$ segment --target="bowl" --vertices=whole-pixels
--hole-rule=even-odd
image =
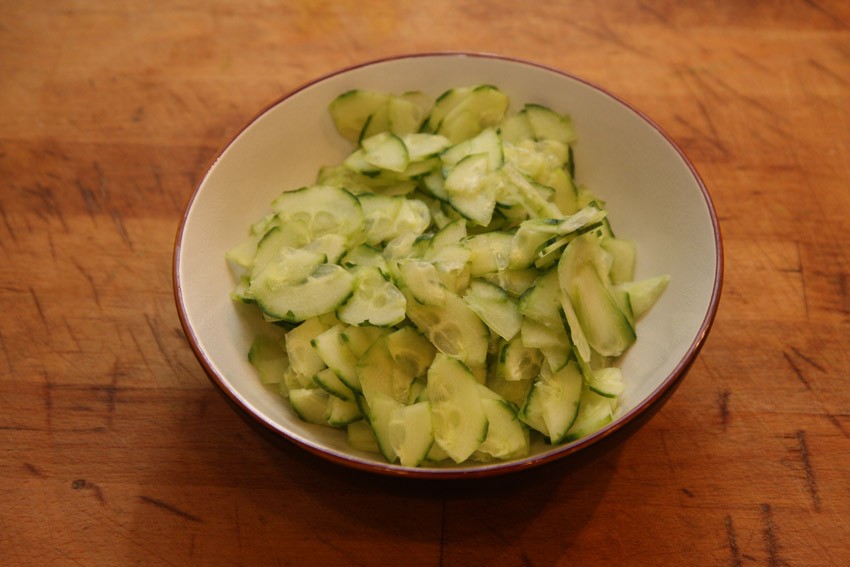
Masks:
[[[493,54],[433,53],[391,57],[348,67],[302,85],[261,110],[216,154],[190,197],[178,229],[173,258],[174,297],[182,326],[197,358],[216,386],[249,416],[268,429],[308,451],[343,466],[389,475],[437,478],[492,476],[523,470],[568,456],[599,442],[658,409],[686,373],[704,343],[715,316],[720,295],[723,268],[721,236],[714,207],[704,183],[681,149],[648,117],[617,96],[585,80],[552,67]],[[669,273],[670,285],[647,315],[637,323],[638,339],[620,361],[626,384],[613,422],[579,441],[562,445],[534,444],[530,456],[512,461],[412,468],[388,464],[381,456],[350,449],[344,432],[302,422],[283,398],[262,385],[246,356],[254,334],[264,323],[255,311],[230,299],[236,279],[225,260],[225,252],[243,239],[250,224],[270,211],[270,201],[285,189],[295,189],[312,183],[320,166],[340,162],[352,148],[336,131],[327,107],[337,95],[355,88],[397,93],[419,90],[434,97],[455,86],[492,84],[510,96],[512,108],[531,101],[571,115],[579,138],[574,147],[577,179],[606,201],[610,219],[618,234],[637,242],[636,279]]]

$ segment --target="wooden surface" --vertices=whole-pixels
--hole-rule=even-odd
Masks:
[[[850,151],[850,4],[842,0],[581,2],[363,1],[252,2],[1,0],[0,10],[0,451],[0,565],[123,565],[637,565],[806,566],[847,565],[850,560]],[[646,112],[679,143],[700,171],[715,201],[725,240],[726,276],[719,314],[702,353],[673,397],[643,428],[616,444],[523,474],[475,483],[410,482],[351,472],[259,435],[220,395],[198,365],[180,329],[171,289],[172,246],[183,206],[211,156],[260,108],[309,79],[349,64],[389,55],[434,50],[486,51],[534,60],[578,74],[611,90]]]

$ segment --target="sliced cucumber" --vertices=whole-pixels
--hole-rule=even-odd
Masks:
[[[634,318],[637,319],[647,311],[658,299],[663,292],[668,286],[670,279],[669,275],[663,275],[634,282],[622,283],[616,286],[616,288],[624,291],[628,294],[630,304]]]
[[[508,381],[529,380],[539,375],[543,357],[539,349],[526,346],[521,335],[517,335],[503,344],[499,352],[499,356],[496,373]]]
[[[386,341],[387,347],[397,369],[403,374],[417,378],[424,377],[436,354],[436,350],[432,343],[412,326],[405,326],[386,335]]]
[[[371,325],[381,327],[389,327],[399,324],[404,320],[406,311],[406,298],[394,284],[386,280],[378,268],[363,267],[355,271],[356,279],[353,293],[344,304],[337,308],[337,317],[342,321],[350,325]]]
[[[620,308],[603,282],[593,264],[585,262],[574,269],[573,277],[568,284],[567,292],[575,309],[577,319],[591,347],[602,355],[615,357],[621,355],[636,339],[635,331],[627,316]]]
[[[352,142],[357,142],[367,120],[377,109],[385,104],[390,95],[362,90],[350,90],[336,97],[329,105],[330,115],[339,133],[346,139]]]
[[[372,399],[369,403],[369,422],[373,429],[378,446],[382,454],[388,462],[393,463],[398,460],[398,455],[393,446],[391,439],[391,425],[393,416],[397,410],[406,407],[402,403],[382,392],[378,391],[373,394]]]
[[[332,396],[344,401],[354,401],[354,392],[340,379],[336,373],[329,368],[325,368],[315,375],[313,379],[318,386]]]
[[[343,334],[346,329],[344,325],[337,324],[317,335],[309,342],[331,372],[341,381],[345,388],[341,388],[332,380],[324,375],[317,381],[321,387],[344,400],[351,399],[351,394],[345,390],[360,391],[360,385],[356,370],[357,358],[343,341]],[[315,374],[319,376],[323,370]]]
[[[285,346],[291,368],[297,373],[311,378],[320,371],[327,366],[320,355],[313,347],[311,343],[313,339],[331,327],[315,316],[307,320],[285,334]]]
[[[470,275],[475,276],[503,271],[508,267],[513,238],[512,234],[499,231],[494,231],[468,236],[462,239],[460,244],[469,250]]]
[[[530,427],[537,430],[547,437],[552,444],[561,444],[566,438],[567,433],[576,419],[582,394],[582,375],[577,363],[571,362],[559,371],[550,374],[542,373],[534,382],[520,416]]]
[[[380,393],[402,403],[406,403],[409,397],[410,387],[415,377],[404,372],[397,367],[387,345],[386,336],[382,335],[372,344],[359,360],[356,366],[356,370],[363,395],[371,408],[377,394]]]
[[[330,312],[343,304],[353,293],[356,279],[352,274],[336,264],[319,264],[311,274],[302,280],[294,282],[289,279],[290,275],[286,271],[286,265],[281,263],[268,266],[253,278],[249,289],[251,295],[265,313],[272,317],[291,322],[298,322]]]
[[[441,353],[459,359],[471,367],[482,366],[486,360],[490,334],[486,325],[458,295],[447,291],[445,306],[428,306],[420,304],[412,297],[408,298],[407,309],[407,316]]]
[[[304,224],[309,234],[314,238],[331,233],[339,234],[346,237],[350,243],[355,243],[363,229],[364,220],[360,205],[355,196],[343,188],[330,186],[313,185],[294,191],[285,191],[270,204],[284,225],[291,222],[300,222]]]
[[[635,242],[631,240],[612,237],[608,237],[600,239],[600,246],[605,250],[611,254],[612,260],[610,271],[610,279],[612,284],[616,284],[633,281],[634,277],[636,258],[636,247]]]
[[[447,291],[438,271],[434,264],[429,262],[411,259],[406,259],[398,263],[399,272],[406,288],[413,296],[417,302],[426,305],[440,306],[445,305]]]
[[[481,85],[450,90],[434,101],[422,92],[387,94],[358,90],[342,94],[328,106],[334,123],[345,138],[358,144],[341,163],[322,167],[312,185],[281,193],[271,204],[272,210],[251,224],[247,238],[225,253],[237,283],[230,293],[234,301],[257,305],[262,318],[278,327],[257,337],[247,355],[263,383],[291,400],[293,409],[305,421],[346,430],[352,447],[381,452],[389,462],[414,467],[424,462],[511,459],[529,454],[529,432],[534,428],[554,444],[581,437],[610,421],[626,382],[615,360],[635,339],[635,320],[655,302],[669,282],[668,276],[635,282],[635,243],[614,236],[604,202],[588,187],[575,184],[572,145],[575,136],[570,117],[534,103],[508,116],[509,97],[493,86]]]
[[[447,148],[440,154],[441,160],[446,171],[451,171],[458,166],[461,161],[472,155],[487,155],[486,161],[489,171],[495,171],[504,165],[504,153],[501,140],[496,130],[492,128],[487,128],[475,136]]]
[[[564,441],[568,442],[580,439],[597,431],[612,421],[613,417],[610,399],[600,395],[586,388],[581,395],[579,411],[573,424],[565,436]]]
[[[468,290],[463,299],[473,312],[477,314],[493,332],[506,340],[510,340],[520,332],[522,317],[519,312],[516,303],[507,292],[493,284],[481,279],[474,279],[470,281]]]
[[[380,169],[396,172],[404,172],[408,166],[410,159],[407,147],[399,136],[389,132],[382,132],[361,141],[361,145],[365,151],[363,155],[363,159],[370,164]]]
[[[429,398],[432,408],[433,429],[436,442],[456,463],[462,463],[476,450],[487,437],[488,420],[482,405],[478,389],[478,383],[469,368],[460,361],[439,353],[435,358],[428,372],[428,386]]]
[[[526,140],[532,139],[534,135],[527,113],[524,110],[506,117],[499,127],[499,133],[504,141],[513,144]]]
[[[568,116],[559,114],[547,107],[536,104],[527,104],[525,107],[525,112],[527,116],[536,140],[553,140],[567,144],[575,141],[576,135],[572,121]]]
[[[488,422],[487,436],[475,452],[488,456],[481,460],[521,458],[527,456],[530,450],[530,441],[529,430],[518,418],[516,412],[506,400],[491,398],[485,398],[480,401]]]
[[[386,330],[377,327],[361,326],[350,326],[345,329],[340,338],[358,360],[380,336],[386,333]]]
[[[625,390],[625,385],[620,368],[616,367],[605,367],[593,371],[592,376],[588,381],[588,386],[592,391],[601,396],[608,398],[616,398]]]
[[[417,467],[425,460],[435,440],[432,418],[431,402],[425,401],[407,406],[400,406],[392,412],[388,426],[388,440],[393,451],[397,455],[402,466]]]
[[[401,137],[408,151],[408,155],[411,162],[415,162],[438,156],[444,150],[451,145],[451,141],[443,136],[426,133],[409,133]]]
[[[254,339],[248,353],[249,361],[257,370],[263,384],[279,384],[283,379],[290,365],[285,349],[279,339],[266,334],[258,334]]]
[[[387,104],[388,125],[390,132],[396,135],[403,135],[418,132],[422,125],[426,117],[426,111],[430,109],[430,103],[420,98],[414,99],[404,96],[390,95]]]
[[[427,131],[432,132],[436,131],[439,127],[444,117],[464,99],[472,91],[473,87],[460,87],[447,90],[436,99],[429,116],[423,128]]]
[[[518,312],[525,317],[533,319],[551,328],[556,328],[562,323],[559,315],[561,288],[557,270],[549,269],[548,271],[540,275],[534,285],[525,292],[518,300]]]
[[[293,409],[297,416],[303,421],[317,425],[329,425],[326,416],[328,411],[328,407],[330,395],[322,389],[315,388],[313,389],[294,389],[289,392],[289,399]]]
[[[344,427],[356,421],[361,420],[363,417],[358,405],[354,399],[347,400],[343,400],[335,396],[331,396],[328,401],[327,411],[325,417],[329,425],[333,427],[340,428]]]
[[[347,426],[347,442],[353,448],[364,452],[382,454],[376,439],[374,431],[368,421],[362,419],[351,422]]]

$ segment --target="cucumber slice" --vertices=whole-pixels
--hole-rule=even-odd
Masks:
[[[501,139],[495,129],[487,128],[474,137],[455,144],[444,150],[440,155],[444,168],[448,171],[452,171],[461,161],[469,156],[483,154],[487,156],[487,164],[490,171],[495,171],[504,165],[504,152]]]
[[[503,271],[508,267],[513,238],[512,234],[498,230],[464,237],[459,244],[470,250],[470,275],[475,276]]]
[[[428,118],[422,128],[428,132],[435,132],[439,127],[444,117],[464,99],[472,91],[472,87],[460,87],[447,90],[436,99]]]
[[[515,297],[519,297],[531,288],[538,278],[539,272],[534,269],[519,269],[517,270],[505,269],[494,272],[481,274],[479,277],[502,288],[511,295]]]
[[[304,224],[300,222],[293,222],[283,227],[274,227],[267,232],[258,243],[249,267],[251,273],[255,274],[262,270],[265,266],[279,258],[283,250],[292,250],[299,249],[310,241],[310,236]],[[316,257],[314,261],[304,260],[288,260],[294,264],[311,263],[315,265],[323,261],[320,257]]]
[[[567,442],[574,441],[585,437],[597,431],[609,423],[613,420],[613,414],[611,406],[611,400],[588,389],[582,392],[580,400],[580,406],[579,411],[573,424],[565,436],[563,441]]]
[[[356,197],[363,211],[365,244],[374,247],[397,236],[394,225],[395,220],[401,208],[404,197],[392,197],[380,194],[364,193]]]
[[[539,375],[543,356],[538,348],[531,348],[525,345],[522,335],[518,335],[504,343],[500,348],[496,373],[508,381],[529,380]]]
[[[356,371],[360,382],[362,394],[371,408],[378,392],[401,403],[406,403],[414,376],[407,374],[397,367],[387,345],[386,336],[382,335],[369,348],[359,360],[356,366]]]
[[[567,433],[576,419],[582,394],[583,377],[577,363],[572,361],[559,371],[549,374],[543,373],[535,379],[520,416],[527,424],[547,437],[552,444],[560,444],[566,440]]]
[[[485,383],[487,388],[512,404],[514,408],[519,409],[524,405],[533,382],[534,378],[529,379],[508,381],[497,372],[492,372],[488,374]]]
[[[610,271],[610,279],[612,284],[617,284],[625,282],[631,282],[634,278],[636,258],[636,246],[635,242],[631,240],[611,237],[605,237],[600,240],[600,246],[609,253],[611,254],[612,260]]]
[[[616,367],[606,367],[592,371],[592,376],[587,382],[590,389],[598,395],[608,398],[616,399],[625,389],[625,385],[620,368]]]
[[[447,291],[434,264],[425,261],[410,259],[405,259],[397,263],[403,284],[417,302],[426,305],[440,306],[445,305]]]
[[[391,95],[387,102],[387,115],[389,131],[396,135],[403,135],[416,132],[419,130],[426,117],[426,110],[420,102],[403,96]]]
[[[460,361],[442,354],[437,354],[428,372],[428,390],[432,411],[433,429],[436,442],[456,463],[462,463],[477,449],[486,438],[488,427],[488,420],[482,405],[478,389],[478,383],[469,368]]]
[[[389,422],[387,436],[393,451],[398,457],[401,466],[417,467],[425,460],[435,440],[432,419],[431,402],[425,401],[407,406],[399,407],[392,412]]]
[[[248,353],[249,362],[256,368],[263,384],[279,384],[283,379],[289,367],[289,363],[286,351],[279,339],[273,337],[266,334],[258,334],[253,340]]]
[[[562,214],[555,204],[547,200],[536,188],[532,181],[511,164],[506,164],[499,170],[502,174],[502,182],[505,193],[508,197],[508,202],[517,202],[525,208],[531,218],[559,218]]]
[[[300,250],[310,252],[315,252],[321,254],[325,257],[325,262],[332,264],[336,264],[347,251],[347,243],[345,237],[338,234],[326,234],[315,239],[301,247]]]
[[[484,280],[472,279],[467,292],[463,299],[473,312],[477,314],[492,331],[506,340],[510,340],[520,332],[522,317],[519,312],[515,301],[501,288]]]
[[[322,376],[317,382],[323,388],[344,400],[352,399],[351,391],[360,392],[360,385],[356,370],[356,364],[358,359],[344,343],[342,336],[346,329],[344,325],[337,324],[319,334],[310,341],[311,345],[319,355],[323,362],[345,387],[343,388],[320,371],[315,376]]]
[[[458,244],[461,240],[467,236],[467,231],[466,220],[461,218],[450,222],[445,225],[434,235],[425,252],[424,259],[430,262],[434,260],[435,258],[445,247]]]
[[[331,233],[339,234],[347,238],[350,243],[355,243],[363,229],[364,221],[362,210],[355,196],[344,188],[330,186],[314,185],[292,191],[285,191],[271,203],[272,209],[279,215],[282,225],[292,222],[302,222],[313,239]]]
[[[382,132],[361,141],[361,145],[365,151],[362,158],[368,163],[381,169],[396,172],[404,172],[408,166],[410,160],[407,148],[401,138],[394,134],[389,132]]]
[[[331,312],[345,302],[353,294],[356,278],[342,267],[332,264],[319,264],[309,276],[294,283],[290,280],[284,264],[274,264],[267,267],[253,278],[249,290],[262,310],[271,317],[291,322],[300,322],[312,317]]]
[[[340,337],[342,341],[349,349],[358,360],[380,336],[386,333],[386,330],[376,327],[362,326],[349,326],[343,332]]]
[[[291,330],[284,337],[286,350],[290,365],[295,372],[311,378],[327,366],[320,355],[313,347],[311,343],[313,339],[331,327],[318,318],[314,317],[307,320]]]
[[[576,134],[571,120],[568,116],[559,114],[547,107],[536,104],[526,104],[524,109],[535,137],[538,140],[553,140],[567,144],[576,141]]]
[[[381,250],[373,246],[366,244],[362,244],[349,250],[339,261],[340,265],[348,269],[354,269],[360,267],[373,267],[378,268],[384,275],[389,272],[388,265],[382,254]]]
[[[488,422],[487,436],[484,441],[475,452],[479,455],[486,455],[483,459],[479,456],[478,460],[508,459],[521,458],[527,456],[530,450],[530,437],[528,428],[518,419],[516,412],[507,400],[491,398],[485,398],[480,401]]]
[[[490,172],[487,166],[487,156],[483,154],[474,154],[464,158],[447,176],[444,185],[447,201],[461,216],[478,225],[485,227],[490,223],[495,209],[496,199],[492,186],[488,183]]]
[[[397,368],[402,374],[417,378],[425,376],[428,368],[432,362],[436,353],[436,349],[424,335],[420,334],[412,325],[401,328],[386,335],[387,348]]]
[[[398,324],[404,320],[406,309],[406,299],[400,290],[392,283],[386,280],[378,268],[367,268],[360,268],[355,271],[356,279],[353,293],[347,301],[336,310],[337,316],[341,321],[350,325],[371,325],[381,327],[390,327]]]
[[[635,331],[628,318],[620,308],[603,282],[593,264],[586,262],[575,268],[573,276],[567,287],[567,292],[575,308],[576,316],[588,342],[592,348],[601,354],[614,357],[621,355],[636,339]]]
[[[491,170],[489,163],[489,156],[485,153],[478,153],[465,156],[458,162],[454,168],[449,171],[445,178],[444,187],[450,198],[457,195],[464,195],[468,196],[479,192],[485,187],[484,183]]]
[[[437,156],[444,150],[451,145],[451,141],[444,136],[419,132],[421,133],[410,133],[401,137],[408,151],[409,161],[416,162]]]
[[[518,298],[518,310],[521,315],[534,320],[554,329],[561,325],[560,310],[561,288],[557,270],[553,268],[540,275],[534,285]]]
[[[515,114],[508,116],[499,126],[499,133],[504,142],[514,144],[526,140],[532,139],[534,134],[526,112],[523,110]]]
[[[385,103],[375,109],[375,110],[367,119],[360,134],[358,142],[362,145],[363,140],[367,139],[379,134],[389,132],[390,127],[389,108],[389,97]]]
[[[361,419],[347,424],[347,442],[354,449],[370,453],[375,453],[380,454],[381,452],[376,439],[374,431],[368,421]]]
[[[395,463],[398,459],[398,455],[393,447],[391,440],[391,431],[390,426],[393,415],[397,410],[406,407],[395,399],[379,391],[374,393],[372,400],[369,404],[369,422],[373,429],[378,446],[382,454],[389,463]]]
[[[242,270],[250,270],[252,266],[258,245],[263,235],[257,234],[251,234],[225,253],[225,258],[234,266]]]
[[[352,142],[357,142],[367,120],[377,109],[385,104],[389,97],[387,94],[361,90],[350,90],[336,97],[329,105],[329,111],[332,119],[339,133],[346,139]]]
[[[447,291],[445,306],[428,306],[418,303],[412,296],[407,299],[407,316],[441,353],[459,359],[472,368],[485,364],[489,342],[489,331],[486,325],[458,295]]]
[[[621,283],[614,288],[624,291],[628,294],[630,304],[634,318],[637,319],[647,311],[657,300],[669,284],[670,279],[669,275],[664,275],[633,282]]]
[[[343,382],[339,378],[336,373],[329,368],[325,368],[314,376],[313,379],[317,386],[332,396],[344,401],[354,401],[354,395],[351,389]]]
[[[484,128],[496,125],[505,117],[509,104],[509,97],[496,88],[489,85],[483,85],[476,87],[445,115],[437,129],[437,134],[442,134],[457,143],[477,134]]]
[[[331,396],[328,401],[328,405],[325,417],[329,425],[333,427],[340,428],[344,427],[356,421],[361,420],[363,417],[358,405],[354,399],[347,400],[343,400],[338,397]]]
[[[326,391],[316,388],[311,389],[294,389],[289,392],[289,399],[293,409],[297,416],[303,421],[317,425],[329,425],[326,416],[328,411],[329,395]]]

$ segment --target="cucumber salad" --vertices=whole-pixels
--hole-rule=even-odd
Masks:
[[[339,429],[354,449],[379,453],[389,462],[411,467],[441,463],[487,462],[525,457],[536,437],[555,446],[588,436],[612,420],[625,383],[617,360],[636,339],[636,322],[668,286],[668,275],[635,281],[635,242],[614,235],[604,201],[575,181],[572,146],[577,137],[570,117],[536,103],[511,111],[508,96],[492,85],[454,87],[435,99],[420,92],[397,94],[360,90],[342,93],[328,107],[339,134],[352,143],[351,153],[340,163],[321,167],[313,185],[283,192],[271,202],[271,212],[251,225],[246,238],[225,254],[238,277],[232,299],[255,305],[269,326],[253,340],[248,356],[263,383],[289,401],[294,412],[305,422]]]

